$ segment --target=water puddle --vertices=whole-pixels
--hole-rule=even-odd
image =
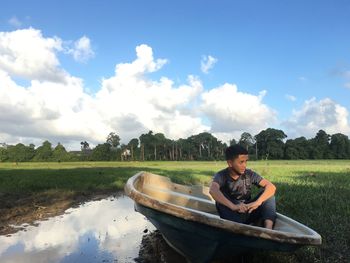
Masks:
[[[147,235],[154,234],[155,227],[142,215],[134,211],[133,201],[125,196],[118,196],[96,201],[87,202],[79,207],[68,209],[64,215],[51,218],[49,220],[38,222],[38,226],[26,226],[25,229],[11,235],[5,236],[0,236],[0,262],[5,263],[38,262],[140,262],[138,259],[141,244]]]

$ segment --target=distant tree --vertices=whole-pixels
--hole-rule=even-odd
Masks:
[[[55,161],[69,161],[71,160],[71,156],[70,155],[66,150],[64,146],[62,144],[58,143],[56,147],[54,149],[52,153],[52,160]]]
[[[196,159],[197,160],[209,160],[220,159],[222,158],[224,149],[226,146],[209,132],[203,132],[196,135],[190,136],[187,140],[193,155],[192,158]]]
[[[131,155],[131,159],[134,160],[136,155],[135,154],[136,150],[137,151],[139,143],[139,140],[136,138],[134,138],[130,140],[128,144],[128,146],[130,149]]]
[[[154,148],[154,152],[155,160],[157,160],[157,148],[158,150],[158,158],[159,160],[164,159],[164,156],[166,156],[166,150],[167,140],[164,134],[162,133],[155,133],[153,139]]]
[[[304,137],[299,137],[299,138],[287,140],[285,144],[285,149],[284,158],[287,159],[308,159],[310,150],[309,148],[309,144],[308,140]]]
[[[196,155],[198,155],[197,153],[198,149],[195,141],[194,136],[191,136],[186,139],[183,139],[179,140],[180,148],[181,146],[180,153],[180,159],[183,160],[194,160]]]
[[[329,148],[330,146],[330,151],[332,152],[332,156],[337,159],[345,159],[350,158],[350,142],[348,136],[345,135],[340,133],[336,133],[338,134],[333,134],[330,139],[330,143]]]
[[[258,134],[255,137],[256,140],[259,157],[259,158],[270,159],[282,159],[284,154],[284,144],[283,139],[284,139],[288,136],[281,130],[270,128],[267,129],[262,131]]]
[[[115,132],[111,132],[107,137],[106,142],[107,143],[111,145],[111,147],[116,148],[120,145],[120,139],[119,134],[118,136]]]
[[[255,142],[255,137],[253,137],[250,133],[246,132],[243,132],[241,135],[240,139],[238,143],[240,145],[246,148],[246,149],[250,155],[250,158],[255,159],[257,159],[257,148]]]
[[[16,144],[18,145],[13,146],[9,146],[7,150],[8,158],[9,161],[20,162],[24,162],[32,160],[32,159],[34,156],[34,148],[32,148],[21,143]]]
[[[81,155],[75,155],[75,159],[77,157],[82,161],[87,161],[91,159],[91,157],[92,151],[88,142],[87,141],[83,141],[80,143],[81,147]],[[71,156],[72,158],[72,153]]]
[[[154,137],[153,131],[150,130],[148,133],[142,134],[141,134],[139,138],[141,146],[141,155],[140,159],[143,160],[155,160],[156,156],[156,141]]]
[[[251,147],[254,145],[255,141],[253,137],[250,133],[246,132],[243,132],[241,135],[240,139],[238,143],[240,145],[246,148],[247,152],[248,151],[250,146]]]
[[[94,161],[107,161],[111,160],[112,156],[111,144],[107,143],[103,143],[105,144],[98,144],[92,151],[91,159]]]
[[[176,147],[177,149],[175,155],[176,156],[175,159],[178,160],[186,160],[190,159],[189,156],[188,151],[189,153],[191,152],[190,147],[191,149],[190,144],[188,140],[180,138],[180,139],[176,141]]]
[[[8,160],[8,152],[6,148],[0,147],[0,162],[3,162]]]
[[[234,145],[238,143],[237,142],[233,137],[229,142],[230,145]]]
[[[313,159],[325,159],[332,158],[332,154],[329,147],[330,139],[331,136],[328,134],[323,130],[319,130],[314,138],[310,140],[310,143],[312,147],[311,151],[310,156]]]
[[[82,150],[86,150],[90,149],[89,143],[87,141],[83,141],[79,144],[81,144],[81,150],[84,151]]]
[[[52,150],[52,144],[48,141],[47,140],[43,142],[42,146],[38,147],[35,152],[35,155],[33,159],[36,161],[49,161],[51,160],[53,151]]]

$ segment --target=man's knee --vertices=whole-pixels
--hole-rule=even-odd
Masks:
[[[263,202],[262,205],[266,207],[273,208],[275,211],[276,203],[275,196],[273,196]]]
[[[269,219],[273,221],[275,221],[276,215],[277,217],[276,210],[276,205],[275,196],[273,196],[271,197],[262,203],[261,207],[262,211],[261,211],[263,220],[264,219]]]

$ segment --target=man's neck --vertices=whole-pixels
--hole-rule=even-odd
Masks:
[[[240,176],[240,174],[239,174],[235,171],[229,167],[229,174],[230,176],[233,180],[237,180]]]

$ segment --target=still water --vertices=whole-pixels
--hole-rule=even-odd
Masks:
[[[134,211],[133,201],[125,196],[118,196],[96,201],[88,202],[78,207],[67,210],[65,214],[60,216],[54,217],[46,221],[38,222],[38,226],[28,226],[23,230],[9,236],[0,236],[0,263],[10,263],[33,262],[38,263],[45,262],[134,262],[139,253],[142,238],[145,232],[154,231],[154,226],[142,215]]]

